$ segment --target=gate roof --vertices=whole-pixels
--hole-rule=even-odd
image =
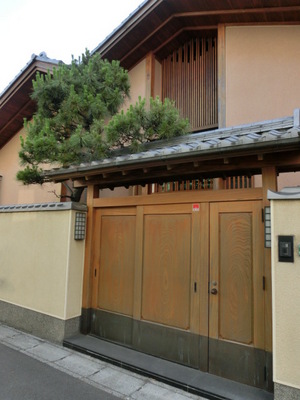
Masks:
[[[170,180],[179,180],[233,176],[234,175],[251,175],[260,174],[263,167],[275,165],[278,172],[283,172],[300,170],[300,137],[299,110],[295,110],[294,117],[290,117],[228,128],[196,133],[179,137],[168,141],[158,141],[146,144],[139,153],[131,153],[129,148],[114,152],[109,158],[73,166],[51,170],[45,172],[46,178],[52,181],[62,181],[68,179],[76,180],[79,186],[86,186],[90,184],[96,184],[102,188],[164,182]]]

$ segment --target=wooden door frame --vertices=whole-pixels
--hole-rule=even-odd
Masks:
[[[254,189],[243,189],[190,192],[166,193],[141,196],[137,196],[118,198],[95,198],[90,195],[90,203],[89,207],[90,219],[90,226],[88,226],[89,238],[86,242],[87,247],[84,280],[85,293],[91,293],[95,291],[94,277],[97,273],[97,252],[95,244],[99,243],[100,237],[99,229],[100,223],[94,216],[100,213],[104,209],[115,211],[119,208],[130,210],[136,209],[137,220],[136,235],[136,240],[141,244],[136,247],[135,258],[136,262],[140,263],[143,256],[142,244],[143,222],[141,216],[144,216],[144,208],[155,207],[158,205],[169,207],[178,206],[186,204],[198,204],[202,218],[197,218],[195,212],[195,217],[192,219],[193,229],[201,237],[208,231],[209,223],[209,213],[210,203],[223,203],[253,201],[263,201],[264,195],[264,191],[261,187]],[[191,278],[191,286],[196,282],[203,286],[201,289],[201,296],[195,297],[191,303],[191,307],[194,313],[199,315],[199,319],[195,319],[191,328],[193,332],[208,338],[208,292],[207,288],[209,265],[209,252],[207,244],[203,241],[199,241],[199,249],[192,254],[191,263],[195,265],[201,260],[203,268],[192,268],[194,274]],[[135,280],[134,285],[136,293],[141,293],[142,289],[142,272],[140,271],[134,277]],[[138,320],[141,313],[141,303],[139,299],[134,302],[133,318]],[[94,296],[90,295],[90,303],[85,303],[84,307],[89,304],[91,310],[95,305],[93,300]],[[193,235],[192,240],[195,241],[197,235]],[[205,361],[200,369],[205,369]],[[266,297],[271,294],[269,292],[264,294]],[[193,247],[196,248],[196,243],[193,243]],[[136,299],[141,298],[138,295]]]
[[[263,285],[264,269],[264,248],[262,210],[262,200],[227,203],[210,203],[210,283],[216,282],[215,287],[211,285],[209,290],[216,289],[217,295],[209,294],[209,337],[208,372],[230,379],[236,379],[242,383],[259,387],[263,389],[268,389],[272,382],[266,378],[266,372],[270,367],[267,361],[268,357],[265,350],[265,294]],[[230,337],[220,338],[220,317],[228,316],[229,321],[232,315],[227,308],[220,316],[220,303],[222,294],[222,283],[220,275],[221,255],[220,251],[221,237],[220,233],[221,215],[239,215],[235,229],[239,226],[243,214],[251,215],[251,225],[247,225],[251,243],[251,267],[251,273],[248,277],[249,298],[251,302],[248,316],[250,317],[247,338],[250,342],[238,340],[230,335],[243,326],[244,317],[240,322],[236,330],[226,330]],[[243,270],[239,270],[238,276],[243,275]],[[238,306],[233,297],[233,304]],[[227,267],[230,271],[231,262]],[[244,261],[248,263],[248,258]]]

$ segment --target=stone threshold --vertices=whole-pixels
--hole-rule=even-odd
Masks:
[[[152,378],[190,393],[204,397],[210,400],[274,400],[274,395],[266,391],[226,379],[188,367],[146,354],[137,351],[90,335],[80,335],[82,334],[66,339],[63,343],[64,346],[113,364],[136,373]]]

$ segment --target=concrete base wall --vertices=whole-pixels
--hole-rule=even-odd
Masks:
[[[276,383],[275,382],[274,391],[274,400],[299,400],[300,398],[300,389],[298,389],[283,385]]]
[[[71,318],[67,320],[63,320],[18,306],[1,301],[0,302],[0,322],[15,328],[56,343],[62,343],[64,339],[65,339],[79,333],[80,325],[80,317]]]

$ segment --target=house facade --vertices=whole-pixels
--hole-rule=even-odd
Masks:
[[[300,58],[300,3],[296,1],[272,2],[258,1],[255,6],[250,2],[228,1],[197,2],[166,0],[145,2],[94,51],[109,59],[118,59],[129,72],[132,90],[131,101],[135,102],[138,97],[170,97],[191,123],[193,133],[187,137],[146,146],[141,153],[120,155],[114,158],[48,173],[49,180],[74,179],[75,185],[88,187],[88,232],[86,244],[82,318],[83,331],[134,349],[269,391],[273,390],[272,365],[272,311],[271,250],[265,225],[265,208],[269,206],[267,191],[299,184],[299,77],[297,62]],[[132,193],[118,195],[118,187],[136,188]],[[114,199],[103,194],[112,193]]]
[[[131,84],[131,104],[141,97],[170,97],[184,116],[190,118],[192,133],[182,138],[147,145],[137,154],[126,153],[96,162],[47,172],[48,180],[58,185],[69,178],[76,187],[87,187],[87,229],[82,290],[81,332],[177,363],[268,391],[273,392],[272,291],[271,252],[270,234],[266,225],[269,205],[268,190],[277,191],[286,186],[299,185],[300,83],[299,79],[300,41],[300,1],[227,1],[147,0],[94,50],[110,60],[117,59],[129,72]],[[283,386],[291,384],[295,394],[299,392],[300,384],[279,380],[274,382],[281,390],[276,399],[293,398],[282,394]]]

